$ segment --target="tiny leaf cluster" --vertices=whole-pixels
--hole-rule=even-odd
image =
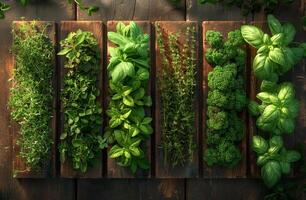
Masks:
[[[60,138],[61,142],[59,147],[61,163],[65,163],[67,156],[72,162],[73,168],[82,172],[86,172],[89,166],[91,166],[95,163],[96,159],[100,152],[100,147],[103,146],[103,140],[101,136],[102,122],[102,109],[98,99],[100,95],[98,84],[98,77],[100,69],[100,53],[97,40],[92,33],[80,30],[69,33],[68,37],[61,41],[62,50],[57,54],[66,57],[64,69],[66,70],[66,74],[64,75],[63,86],[61,94],[62,109],[64,113],[64,126]]]
[[[158,23],[156,26],[157,34],[157,42],[161,57],[162,65],[157,73],[157,78],[160,95],[160,109],[161,113],[160,117],[161,127],[161,147],[163,151],[164,162],[174,167],[179,165],[181,166],[193,160],[193,152],[196,147],[195,140],[196,133],[195,126],[195,100],[196,96],[195,92],[196,86],[196,50],[195,27],[187,27],[183,33],[171,33],[167,36]],[[179,40],[181,36],[185,39],[184,43],[180,47]]]
[[[46,31],[49,25],[39,25],[35,22],[24,23],[13,26],[13,34],[14,40],[12,49],[15,59],[15,63],[12,81],[12,87],[10,90],[9,107],[11,110],[11,116],[20,126],[20,135],[17,142],[20,148],[19,156],[25,161],[28,170],[40,170],[49,164],[50,160],[50,154],[52,141],[50,136],[51,132],[50,124],[52,117],[53,86],[52,82],[55,66],[53,65],[55,49],[53,44]]]
[[[228,33],[227,39],[224,43],[222,34],[220,32],[210,30],[206,32],[206,42],[211,46],[207,50],[205,56],[206,60],[215,68],[208,74],[208,86],[209,88],[207,101],[206,142],[208,146],[204,154],[204,159],[208,166],[219,165],[231,168],[237,165],[241,159],[241,153],[236,144],[240,142],[244,136],[244,124],[239,114],[246,105],[246,94],[244,88],[244,80],[243,76],[246,59],[246,53],[243,48],[244,42],[240,30],[235,30]]]
[[[107,68],[109,80],[109,103],[107,113],[109,119],[105,137],[112,146],[109,152],[109,157],[116,159],[119,165],[125,167],[129,167],[134,174],[139,169],[143,169],[147,170],[149,167],[149,163],[146,157],[145,152],[142,147],[154,131],[151,126],[152,118],[146,115],[145,109],[152,106],[152,102],[151,97],[147,95],[147,89],[149,82],[150,73],[149,58],[149,35],[144,33],[138,25],[134,22],[130,22],[129,26],[119,21],[116,27],[116,32],[108,32],[108,39],[117,46],[109,48],[110,58],[109,64]]]

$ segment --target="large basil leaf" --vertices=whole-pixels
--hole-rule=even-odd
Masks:
[[[289,133],[287,134],[293,133],[295,126],[294,121],[292,119],[286,118],[281,118],[280,120],[279,118],[278,125],[278,129],[281,130],[282,133]]]
[[[286,46],[288,45],[293,41],[296,34],[296,31],[293,25],[289,23],[285,23],[284,25],[283,23],[283,28],[282,28],[283,30],[282,31],[284,35],[284,45]]]
[[[250,44],[252,46],[256,48],[258,48],[262,46],[263,44],[263,37],[264,33],[260,29],[255,26],[249,25],[243,25],[241,28],[241,33],[246,42]]]
[[[284,161],[280,161],[279,163],[281,167],[282,173],[287,174],[289,174],[291,170],[291,168],[290,163]]]
[[[271,50],[270,50],[269,54],[269,58],[274,62],[282,66],[285,66],[286,64],[286,62],[285,57],[283,51],[279,48],[275,48]]]
[[[123,46],[130,42],[130,40],[126,37],[123,36],[123,35],[113,32],[108,32],[108,39],[112,42],[120,46]]]
[[[272,15],[268,15],[267,19],[268,21],[268,25],[272,34],[274,35],[275,34],[281,33],[283,30],[282,26],[278,19],[277,19]]]
[[[292,83],[287,83],[289,82],[281,84],[280,89],[278,94],[278,98],[284,103],[285,103],[293,99],[295,95],[295,91]]]
[[[299,101],[295,99],[292,99],[292,100],[286,103],[286,107],[288,108],[290,115],[291,119],[292,118],[298,117],[297,116],[299,112],[300,104],[299,106]]]
[[[286,150],[285,159],[286,161],[290,163],[293,162],[295,162],[301,159],[301,154],[299,152],[292,150],[288,150],[287,152]]]
[[[268,151],[269,153],[274,154],[272,153],[277,153],[283,146],[283,142],[282,137],[278,136],[273,136],[269,141],[269,145],[270,147]]]
[[[264,165],[261,170],[261,175],[266,186],[270,188],[274,186],[280,179],[281,178],[281,174],[282,170],[280,165],[279,162],[275,161],[270,161]]]
[[[271,78],[272,68],[273,64],[267,55],[263,54],[257,54],[255,58],[254,57],[253,65],[253,69],[255,76],[261,79],[269,79]]]
[[[279,33],[277,34],[276,34],[271,37],[271,41],[273,45],[277,46],[281,46],[283,44],[284,40],[284,35],[283,33]]]
[[[261,84],[260,89],[262,92],[266,92],[275,93],[273,92],[277,91],[278,85],[274,82],[269,81],[265,80],[263,80]]]
[[[127,76],[133,76],[135,73],[134,65],[132,63],[128,62],[122,62],[120,63],[114,67],[113,71],[111,71],[111,73],[112,79],[114,83],[121,81]]]
[[[276,127],[276,123],[278,119],[280,116],[280,112],[278,108],[274,105],[267,105],[262,114],[257,120],[257,126],[261,129],[267,131],[274,131],[275,127]]]
[[[254,150],[257,154],[261,155],[267,152],[269,146],[268,145],[268,144],[265,139],[260,136],[253,136],[252,141],[252,146],[253,152]]]

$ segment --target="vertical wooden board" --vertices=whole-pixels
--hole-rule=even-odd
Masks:
[[[27,166],[25,162],[19,155],[20,149],[19,145],[17,145],[17,141],[20,136],[20,125],[15,121],[11,119],[11,127],[13,139],[12,140],[12,147],[13,155],[12,164],[13,168],[12,170],[16,177],[17,178],[44,178],[50,176],[55,175],[55,143],[52,144],[48,162],[45,167],[38,171],[27,170]],[[51,83],[53,85],[53,89],[52,112],[52,117],[50,121],[50,125],[51,131],[49,137],[55,142],[56,128],[56,82],[57,84],[56,75],[56,64],[55,53],[52,58],[53,70],[53,79]],[[52,42],[55,49],[56,43],[55,26],[55,22],[40,21],[35,23],[39,26],[42,25],[49,25],[47,29],[46,28],[46,33]],[[16,30],[24,24],[29,24],[33,22],[29,21],[14,21],[12,27],[12,28]],[[13,67],[15,67],[15,57],[13,54]]]
[[[79,7],[77,10],[77,19],[80,20],[104,20],[102,21],[111,20],[148,20],[152,21],[159,20],[185,20],[185,0],[182,0],[176,5],[172,3],[168,0],[115,0],[89,0],[85,3],[91,5],[96,5],[99,7],[99,11],[91,16],[88,16],[86,12],[82,11]]]
[[[239,29],[245,23],[241,21],[206,21],[202,23],[203,27],[203,85],[203,99],[204,108],[202,113],[203,135],[203,151],[205,151],[207,147],[206,141],[206,125],[207,115],[206,117],[207,108],[206,99],[207,99],[209,87],[208,86],[208,73],[213,70],[213,66],[208,63],[205,58],[205,54],[208,48],[210,48],[206,40],[206,32],[209,30],[214,30],[218,31],[227,39],[227,33],[234,30]],[[245,124],[244,128],[245,132],[245,138],[240,142],[239,146],[241,150],[242,159],[238,165],[232,169],[227,168],[219,166],[213,166],[211,167],[207,166],[205,162],[203,162],[203,173],[204,177],[211,178],[237,178],[246,177],[247,169],[247,142],[248,134],[247,121],[246,108],[241,114],[241,117]],[[247,74],[247,70],[248,66],[246,65],[244,74],[245,80],[245,90],[247,90],[248,79]]]
[[[109,158],[107,155],[107,176],[110,178],[127,178],[146,177],[150,177],[151,175],[151,168],[148,170],[141,170],[139,171],[134,175],[129,168],[122,167],[117,164],[115,159]],[[147,140],[146,140],[145,144],[142,145],[143,151],[144,149],[146,153],[146,157],[150,163],[151,164],[153,159],[152,156],[151,151],[152,153],[151,146],[151,138]],[[137,25],[142,29],[144,33],[149,34],[149,35],[151,39],[151,29],[150,22],[146,21],[136,21]],[[150,62],[150,77],[146,91],[146,95],[151,95],[152,71],[153,67],[152,66],[152,62]],[[119,21],[109,21],[107,24],[107,31],[110,32],[110,31],[115,32],[116,30],[116,26]],[[153,108],[152,107],[150,108],[146,108],[146,114],[148,117],[152,117],[152,112]],[[112,47],[117,47],[109,40],[107,40],[107,48]],[[105,82],[106,89],[105,91],[106,95],[108,92],[108,82],[107,77],[106,75]],[[130,21],[129,21],[121,21],[126,25],[130,23]],[[109,62],[110,57],[109,50],[107,55],[108,59]],[[151,52],[151,49],[148,55],[150,56]],[[107,95],[108,96],[107,101],[111,98]],[[106,117],[107,121],[109,120]],[[106,108],[108,107],[107,105]],[[153,127],[153,122],[152,125]]]
[[[215,5],[207,3],[208,4],[203,5],[198,3],[198,0],[186,0],[186,19],[188,20],[201,21],[205,20],[206,21],[222,21],[227,20],[231,21],[236,20],[242,20],[251,19],[250,15],[246,17],[241,14],[241,10],[239,8],[233,7],[226,7],[221,4],[223,3],[218,3]]]
[[[186,185],[186,200],[222,200],[226,199],[243,200],[255,200],[264,199],[264,195],[266,194],[266,189],[264,185],[261,180],[251,179],[188,179]]]
[[[60,40],[64,40],[70,32],[74,32],[80,29],[80,30],[84,31],[88,31],[92,32],[97,40],[100,51],[100,55],[101,59],[100,64],[100,71],[98,77],[98,86],[100,91],[100,95],[98,99],[103,110],[104,110],[103,105],[103,100],[104,96],[103,89],[103,69],[104,71],[103,64],[103,27],[102,22],[98,21],[62,21],[61,23],[60,36]],[[87,172],[83,173],[79,171],[77,171],[72,168],[71,161],[68,160],[60,166],[60,176],[67,178],[98,178],[102,177],[102,150],[101,153],[97,158],[98,162],[96,166],[89,168]],[[61,91],[63,88],[63,81],[66,71],[64,68],[65,59],[61,56],[60,69],[60,85]],[[58,140],[64,126],[64,119],[63,106],[61,102],[60,107],[61,114],[60,115],[60,130],[58,134]],[[101,137],[102,135],[102,126],[101,128]],[[101,118],[102,121],[102,115]]]
[[[199,176],[200,172],[199,148],[201,147],[199,127],[200,122],[200,118],[199,111],[201,107],[200,105],[201,99],[201,91],[199,88],[199,84],[201,81],[201,67],[199,63],[199,36],[200,38],[198,23],[196,22],[190,22],[180,21],[176,22],[166,21],[159,21],[155,23],[155,24],[155,27],[158,23],[164,35],[168,35],[172,33],[184,33],[188,27],[195,27],[196,41],[196,70],[197,74],[195,78],[197,83],[195,94],[196,94],[194,105],[195,109],[195,120],[194,124],[196,133],[195,132],[194,141],[196,145],[194,152],[192,161],[182,166],[171,167],[170,164],[165,163],[162,148],[161,149],[162,144],[161,117],[161,109],[160,88],[157,79],[157,74],[161,71],[162,67],[162,57],[160,53],[159,48],[157,44],[157,38],[155,40],[155,52],[156,56],[155,63],[155,70],[156,75],[155,88],[155,129],[155,162],[156,178],[191,178]],[[184,35],[179,38],[179,45],[184,45],[185,41]],[[155,29],[155,35],[157,37],[157,33]]]
[[[184,180],[172,179],[139,179],[135,180],[129,179],[104,179],[100,180],[80,180],[78,183],[78,200],[85,200],[89,199],[94,200],[108,199],[117,200],[132,200],[137,199],[141,200],[146,199],[157,200],[184,200],[185,194],[185,185]]]

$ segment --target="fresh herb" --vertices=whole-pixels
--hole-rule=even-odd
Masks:
[[[117,46],[114,48],[109,48],[110,56],[110,61],[107,69],[109,78],[109,103],[107,113],[109,119],[107,131],[105,137],[112,146],[109,152],[109,157],[116,159],[118,164],[125,167],[129,167],[134,174],[139,169],[149,169],[149,163],[141,146],[149,139],[153,131],[151,124],[152,118],[147,116],[144,109],[152,106],[152,102],[151,97],[146,94],[146,89],[149,83],[150,70],[149,61],[149,34],[144,34],[141,29],[134,21],[128,25],[124,25],[121,21],[116,25],[116,32],[108,32],[108,39]]]
[[[241,27],[241,31],[245,41],[258,50],[253,62],[253,70],[257,78],[263,80],[278,81],[278,76],[284,74],[300,61],[303,57],[304,52],[305,50],[302,45],[297,45],[295,41],[293,44],[293,42],[296,32],[295,28],[292,24],[288,23],[281,24],[273,15],[268,15],[268,23],[270,30],[272,34],[272,37],[265,33],[260,29],[255,26],[249,25],[245,25]]]
[[[227,7],[237,7],[241,9],[242,15],[246,16],[250,14],[258,13],[259,12],[263,9],[266,13],[271,13],[281,4],[288,6],[294,2],[294,0],[198,0],[199,4],[222,4],[226,6]]]
[[[252,147],[253,151],[257,154],[258,158],[257,159],[257,164],[261,169],[261,175],[265,184],[270,188],[274,186],[281,178],[282,174],[289,174],[291,170],[291,163],[298,161],[301,157],[300,153],[296,151],[292,150],[287,150],[283,145],[283,139],[279,136],[273,136],[268,142],[260,136],[253,136],[252,141]]]
[[[257,98],[262,102],[260,105],[255,102],[251,102],[249,106],[253,116],[257,116],[257,120],[256,124],[259,129],[266,132],[271,133],[274,135],[289,134],[294,132],[295,124],[295,119],[298,115],[299,111],[299,103],[297,99],[295,99],[295,91],[293,85],[290,83],[283,83],[279,85],[272,82],[263,81],[261,85],[261,92],[257,94]]]
[[[193,152],[196,147],[195,140],[196,133],[195,124],[195,109],[196,69],[196,51],[195,26],[187,27],[185,33],[171,33],[168,35],[163,31],[159,24],[156,25],[157,35],[157,40],[162,62],[161,70],[157,74],[158,87],[160,91],[161,127],[161,146],[163,150],[164,162],[173,166],[182,165],[193,160]],[[180,37],[184,37],[185,41],[181,47],[179,41]]]
[[[99,7],[97,6],[88,6],[84,5],[83,1],[81,0],[67,0],[68,3],[71,4],[75,3],[81,10],[87,12],[87,13],[90,17],[93,13],[98,11],[99,9]],[[11,9],[11,6],[7,4],[2,1],[0,1],[0,19],[4,19],[5,17],[5,12],[6,12]],[[18,2],[23,6],[27,6],[30,0],[15,0]]]
[[[241,153],[236,144],[240,142],[244,136],[244,124],[241,118],[238,117],[238,113],[241,112],[246,105],[246,94],[244,90],[244,81],[243,76],[246,59],[246,51],[241,47],[245,44],[239,29],[228,33],[227,41],[223,42],[223,35],[219,32],[210,30],[206,32],[206,39],[210,47],[206,52],[205,56],[206,60],[215,67],[208,75],[208,86],[209,88],[207,102],[207,117],[206,142],[208,146],[204,154],[204,159],[209,166],[215,165],[219,165],[231,168],[237,165],[241,159]]]
[[[97,40],[92,33],[80,30],[70,33],[67,38],[60,42],[62,49],[57,55],[65,56],[66,60],[64,68],[67,72],[64,77],[63,84],[63,88],[61,92],[62,109],[64,113],[64,126],[60,138],[61,142],[59,148],[61,161],[63,164],[68,156],[72,160],[72,164],[74,169],[86,172],[89,165],[93,165],[97,161],[96,159],[100,152],[100,146],[103,145],[103,140],[101,136],[102,116],[102,109],[98,99],[100,92],[98,86],[98,78],[100,67],[100,53]]]
[[[13,34],[14,40],[12,49],[15,60],[14,72],[12,80],[12,86],[10,93],[9,106],[11,110],[11,116],[13,120],[17,121],[20,126],[20,134],[16,144],[20,147],[19,155],[25,162],[28,170],[40,170],[49,164],[50,158],[50,153],[52,141],[50,136],[51,134],[50,122],[53,116],[52,110],[53,92],[52,81],[55,67],[54,64],[54,45],[47,33],[48,25],[40,25],[35,22],[14,25],[13,30]]]

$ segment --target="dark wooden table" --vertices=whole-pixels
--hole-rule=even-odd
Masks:
[[[84,2],[100,5],[100,11],[90,17],[73,6],[67,4],[65,0],[44,0],[31,3],[25,8],[11,1],[13,10],[8,13],[5,20],[0,21],[0,146],[0,200],[15,199],[47,200],[52,199],[103,199],[110,200],[159,199],[188,199],[192,200],[203,199],[209,200],[214,199],[251,200],[263,199],[265,188],[260,180],[247,178],[235,179],[205,179],[201,178],[195,179],[98,179],[94,180],[86,179],[64,179],[60,178],[44,179],[22,179],[18,180],[12,178],[12,144],[9,114],[7,110],[7,103],[9,90],[8,81],[12,71],[12,60],[9,50],[12,42],[11,29],[11,22],[25,16],[26,21],[35,19],[59,22],[65,20],[101,20],[105,23],[109,20],[146,20],[155,21],[159,20],[176,21],[193,20],[201,22],[205,20],[220,20],[231,21],[235,20],[244,21],[261,20],[265,19],[265,14],[259,13],[254,16],[242,17],[238,9],[228,9],[218,6],[203,6],[197,5],[197,0],[182,0],[179,6],[172,5],[166,0],[89,0]],[[303,111],[299,117],[297,130],[300,132],[295,136],[295,140],[305,143],[306,133],[306,115],[305,111],[306,83],[305,59],[298,69],[294,70],[290,75],[296,86],[299,99],[303,100],[302,105]],[[301,27],[300,19],[304,12],[306,0],[297,0],[292,7],[281,7],[276,11],[276,15],[283,20],[289,20],[299,27],[297,39],[306,40],[305,33]]]

